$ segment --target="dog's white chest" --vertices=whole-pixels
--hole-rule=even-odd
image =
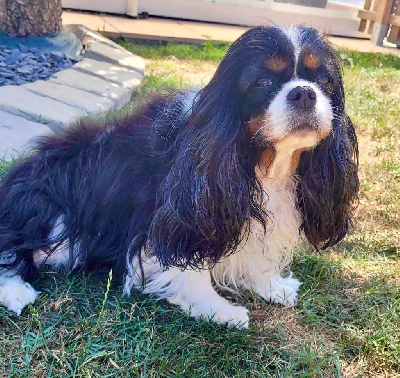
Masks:
[[[242,248],[245,253],[249,255],[256,253],[261,253],[270,260],[273,265],[285,266],[292,258],[293,251],[300,241],[300,237],[301,215],[296,208],[296,202],[294,185],[290,185],[285,187],[280,187],[274,188],[274,186],[264,187],[265,193],[265,208],[269,216],[267,220],[267,230],[265,232],[262,226],[256,221],[252,221],[250,227],[250,233]]]

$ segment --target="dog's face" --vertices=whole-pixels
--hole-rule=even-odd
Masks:
[[[272,183],[279,188],[296,183],[296,206],[302,214],[302,228],[308,240],[315,248],[325,248],[338,242],[346,235],[353,210],[352,203],[358,192],[357,164],[357,142],[353,125],[345,110],[343,86],[339,59],[333,47],[318,31],[300,26],[286,30],[275,27],[258,27],[250,30],[232,44],[210,82],[197,95],[181,137],[176,142],[179,150],[173,166],[166,180],[163,195],[165,205],[155,219],[157,224],[163,224],[163,228],[153,228],[152,233],[152,246],[157,256],[165,265],[200,266],[206,261],[215,263],[239,246],[250,220],[254,219],[265,226],[270,219],[264,209],[265,197],[264,186]],[[171,231],[166,233],[166,223]],[[296,180],[290,179],[296,174]]]
[[[314,146],[331,132],[334,114],[333,107],[333,97],[340,92],[340,74],[335,59],[333,51],[325,39],[315,30],[298,27],[287,31],[277,28],[269,28],[267,34],[264,29],[259,33],[255,32],[249,40],[238,41],[239,47],[232,52],[241,52],[239,60],[244,59],[244,64],[238,78],[238,91],[242,99],[241,118],[248,127],[252,139],[258,146],[267,143],[275,145],[290,136],[293,142],[298,144],[298,149],[307,149]]]

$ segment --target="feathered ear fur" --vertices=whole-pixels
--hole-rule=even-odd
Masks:
[[[174,265],[183,268],[187,267],[200,268],[206,263],[215,263],[228,253],[232,253],[245,235],[243,231],[251,216],[257,219],[264,225],[264,215],[259,203],[262,190],[254,175],[253,165],[246,153],[248,146],[241,148],[246,139],[246,128],[241,122],[239,105],[240,97],[235,78],[242,72],[244,59],[236,55],[243,54],[243,43],[240,39],[228,52],[210,83],[199,94],[194,103],[191,117],[171,148],[178,151],[170,171],[163,183],[158,200],[158,206],[150,228],[146,247],[153,252],[164,266]]]
[[[303,214],[303,229],[308,240],[316,249],[324,249],[337,243],[346,235],[355,209],[359,184],[357,172],[358,168],[358,148],[356,134],[352,123],[345,111],[343,83],[340,74],[340,67],[338,59],[331,50],[332,57],[338,76],[335,81],[337,85],[332,96],[332,104],[334,111],[334,118],[331,135],[312,150],[302,154],[297,172],[301,176],[299,195],[299,207]]]

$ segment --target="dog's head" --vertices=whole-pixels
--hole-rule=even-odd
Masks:
[[[233,71],[238,73],[234,90],[240,104],[240,115],[242,122],[247,122],[248,128],[256,144],[276,144],[289,136],[298,136],[305,148],[310,148],[329,135],[332,129],[332,122],[334,115],[334,107],[343,101],[343,90],[339,65],[335,52],[327,41],[315,30],[306,28],[294,27],[287,31],[277,28],[257,28],[248,32],[232,46],[215,77],[219,83],[223,85],[223,78],[227,80],[225,64],[231,66]]]
[[[267,215],[262,207],[263,189],[256,171],[265,152],[276,154],[280,150],[288,150],[299,157],[291,174],[299,177],[298,206],[303,215],[303,229],[310,243],[317,248],[323,248],[339,242],[347,232],[352,212],[352,204],[358,192],[357,165],[357,144],[353,126],[344,109],[344,93],[339,58],[330,43],[316,30],[297,26],[286,30],[275,27],[258,27],[248,31],[231,46],[209,84],[201,90],[193,106],[190,118],[177,144],[179,150],[173,166],[165,182],[161,207],[156,215],[152,230],[152,245],[161,261],[166,264],[201,266],[205,260],[215,262],[228,253],[234,251],[243,236],[244,225],[253,217],[265,225]],[[164,236],[166,223],[171,228],[169,236]],[[163,230],[157,230],[156,222],[163,222]]]

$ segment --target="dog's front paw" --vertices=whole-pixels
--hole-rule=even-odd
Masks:
[[[169,298],[168,301],[179,306],[185,312],[197,319],[197,320],[202,319],[219,323],[225,324],[229,327],[235,327],[239,329],[247,329],[249,326],[249,314],[247,308],[240,306],[235,306],[225,299],[221,297],[216,293],[212,293],[208,299],[208,300],[201,299],[189,302],[187,300],[183,300],[181,297]]]
[[[23,309],[28,305],[35,302],[40,293],[33,288],[28,282],[24,282],[20,277],[16,276],[7,279],[0,287],[0,303],[4,305],[8,310],[20,315]]]
[[[245,307],[239,306],[230,305],[223,309],[215,309],[215,312],[212,308],[207,315],[206,313],[206,317],[211,320],[222,324],[226,323],[228,327],[235,327],[239,329],[247,329],[249,326],[249,312]]]
[[[270,280],[269,284],[262,290],[256,292],[261,296],[268,301],[275,303],[279,303],[286,307],[295,305],[297,303],[298,293],[301,283],[300,281],[292,277],[292,272],[289,276],[284,278],[280,276],[273,276]]]

